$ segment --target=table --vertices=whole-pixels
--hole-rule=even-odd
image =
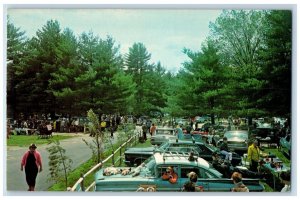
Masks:
[[[17,135],[30,135],[35,134],[33,133],[37,130],[36,129],[22,128],[15,128],[15,130],[17,133]]]
[[[283,164],[281,160],[277,158],[273,158],[272,160],[272,164],[270,161],[263,159],[267,162],[264,164],[263,163],[263,167],[271,171],[271,172],[273,176],[273,188],[275,191],[275,185],[276,187],[275,183],[276,185],[275,176],[277,176],[279,178],[280,173],[286,171],[290,170],[289,169],[289,167],[287,167],[284,163]],[[274,167],[273,165],[274,163]]]

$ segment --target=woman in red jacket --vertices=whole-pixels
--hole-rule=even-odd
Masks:
[[[29,151],[28,151],[23,155],[21,163],[21,170],[22,172],[25,166],[26,181],[29,187],[28,191],[34,191],[36,181],[37,173],[42,171],[42,162],[40,153],[37,151],[36,150],[37,146],[35,144],[31,144],[29,147]]]

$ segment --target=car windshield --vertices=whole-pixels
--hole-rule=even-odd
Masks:
[[[205,147],[206,146],[210,151],[211,149],[211,152],[214,152],[220,150],[216,147],[208,144],[203,143]]]
[[[159,128],[156,132],[157,135],[164,135],[162,134],[167,135],[173,135],[173,130],[161,130]]]
[[[145,160],[143,164],[144,164],[144,167],[140,170],[142,171],[144,175],[149,176],[153,176],[155,171],[154,169],[155,165],[155,160],[153,156],[150,157],[146,160]]]
[[[248,135],[247,132],[228,132],[223,135],[229,139],[232,138],[237,138],[244,139],[244,140],[248,139]]]
[[[169,147],[169,142],[166,142],[162,144],[157,148],[159,151],[165,151],[163,150],[167,149],[168,145]]]

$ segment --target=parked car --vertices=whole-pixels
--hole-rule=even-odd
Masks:
[[[289,133],[287,136],[280,138],[280,148],[279,146],[280,151],[284,152],[286,155],[290,157],[291,155],[291,136]]]
[[[276,143],[277,138],[278,139],[276,135],[276,131],[272,126],[271,124],[267,123],[261,123],[263,124],[259,124],[254,130],[252,130],[251,136],[257,138],[255,139],[261,140],[263,141],[268,139],[269,141],[269,143]]]
[[[152,135],[150,141],[152,145],[159,145],[171,139],[175,139],[177,138],[176,133],[174,128],[168,128],[164,127],[162,128],[158,128],[156,129],[156,133],[153,137]]]
[[[227,139],[229,149],[234,152],[239,152],[243,153],[247,152],[248,148],[249,132],[245,130],[235,130],[231,131],[227,131],[224,133],[224,137],[228,138]],[[217,145],[218,146],[220,146],[223,141],[223,139],[220,139]]]
[[[197,185],[202,187],[205,192],[211,191],[218,192],[229,192],[234,186],[232,179],[222,178],[222,174],[212,167],[207,161],[202,158],[195,156],[191,158],[188,154],[180,153],[176,154],[172,154],[157,152],[138,167],[134,168],[124,167],[115,167],[110,169],[112,173],[108,172],[109,168],[101,168],[95,175],[95,182],[94,191],[109,191],[113,192],[120,191],[125,192],[144,191],[155,191],[159,192],[174,191],[181,191],[185,182],[189,180],[188,173],[192,171],[198,175]],[[251,192],[259,192],[264,191],[264,186],[259,183],[259,179],[252,179],[244,178],[243,183],[248,187]],[[176,182],[172,184],[167,180],[162,179],[163,174],[169,166],[172,166],[178,176],[178,178]]]
[[[212,153],[214,152],[218,152],[219,156],[222,158],[226,157],[222,154],[221,154],[219,149],[213,146],[209,145],[202,141],[184,140],[169,140],[158,147],[154,147],[132,148],[127,149],[124,154],[125,156],[125,162],[127,166],[132,166],[141,164],[141,163],[147,159],[156,152],[163,152],[174,151],[174,149],[177,151],[184,152],[182,151],[189,152],[192,148],[195,153],[196,153],[202,158],[208,161],[212,161]],[[232,165],[235,166],[240,164],[241,162],[241,156],[235,153],[233,153]]]

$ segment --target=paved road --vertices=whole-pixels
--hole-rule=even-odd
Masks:
[[[7,185],[7,191],[27,191],[28,187],[26,183],[25,176],[25,172],[20,170],[20,165],[21,159],[23,155],[28,149],[28,147],[20,148],[22,147],[8,147],[7,150],[6,179]],[[81,140],[84,138],[88,141],[92,141],[92,138],[87,135],[89,134],[76,134],[74,138],[63,140],[60,141],[61,145],[66,151],[66,155],[73,160],[73,164],[72,169],[74,169],[86,161],[91,158],[92,152],[90,148]],[[46,191],[55,182],[46,180],[49,178],[48,153],[46,147],[49,145],[45,144],[43,145],[39,145],[37,149],[42,155],[43,171],[38,174],[36,181],[36,191]],[[117,141],[113,138],[113,142]]]

